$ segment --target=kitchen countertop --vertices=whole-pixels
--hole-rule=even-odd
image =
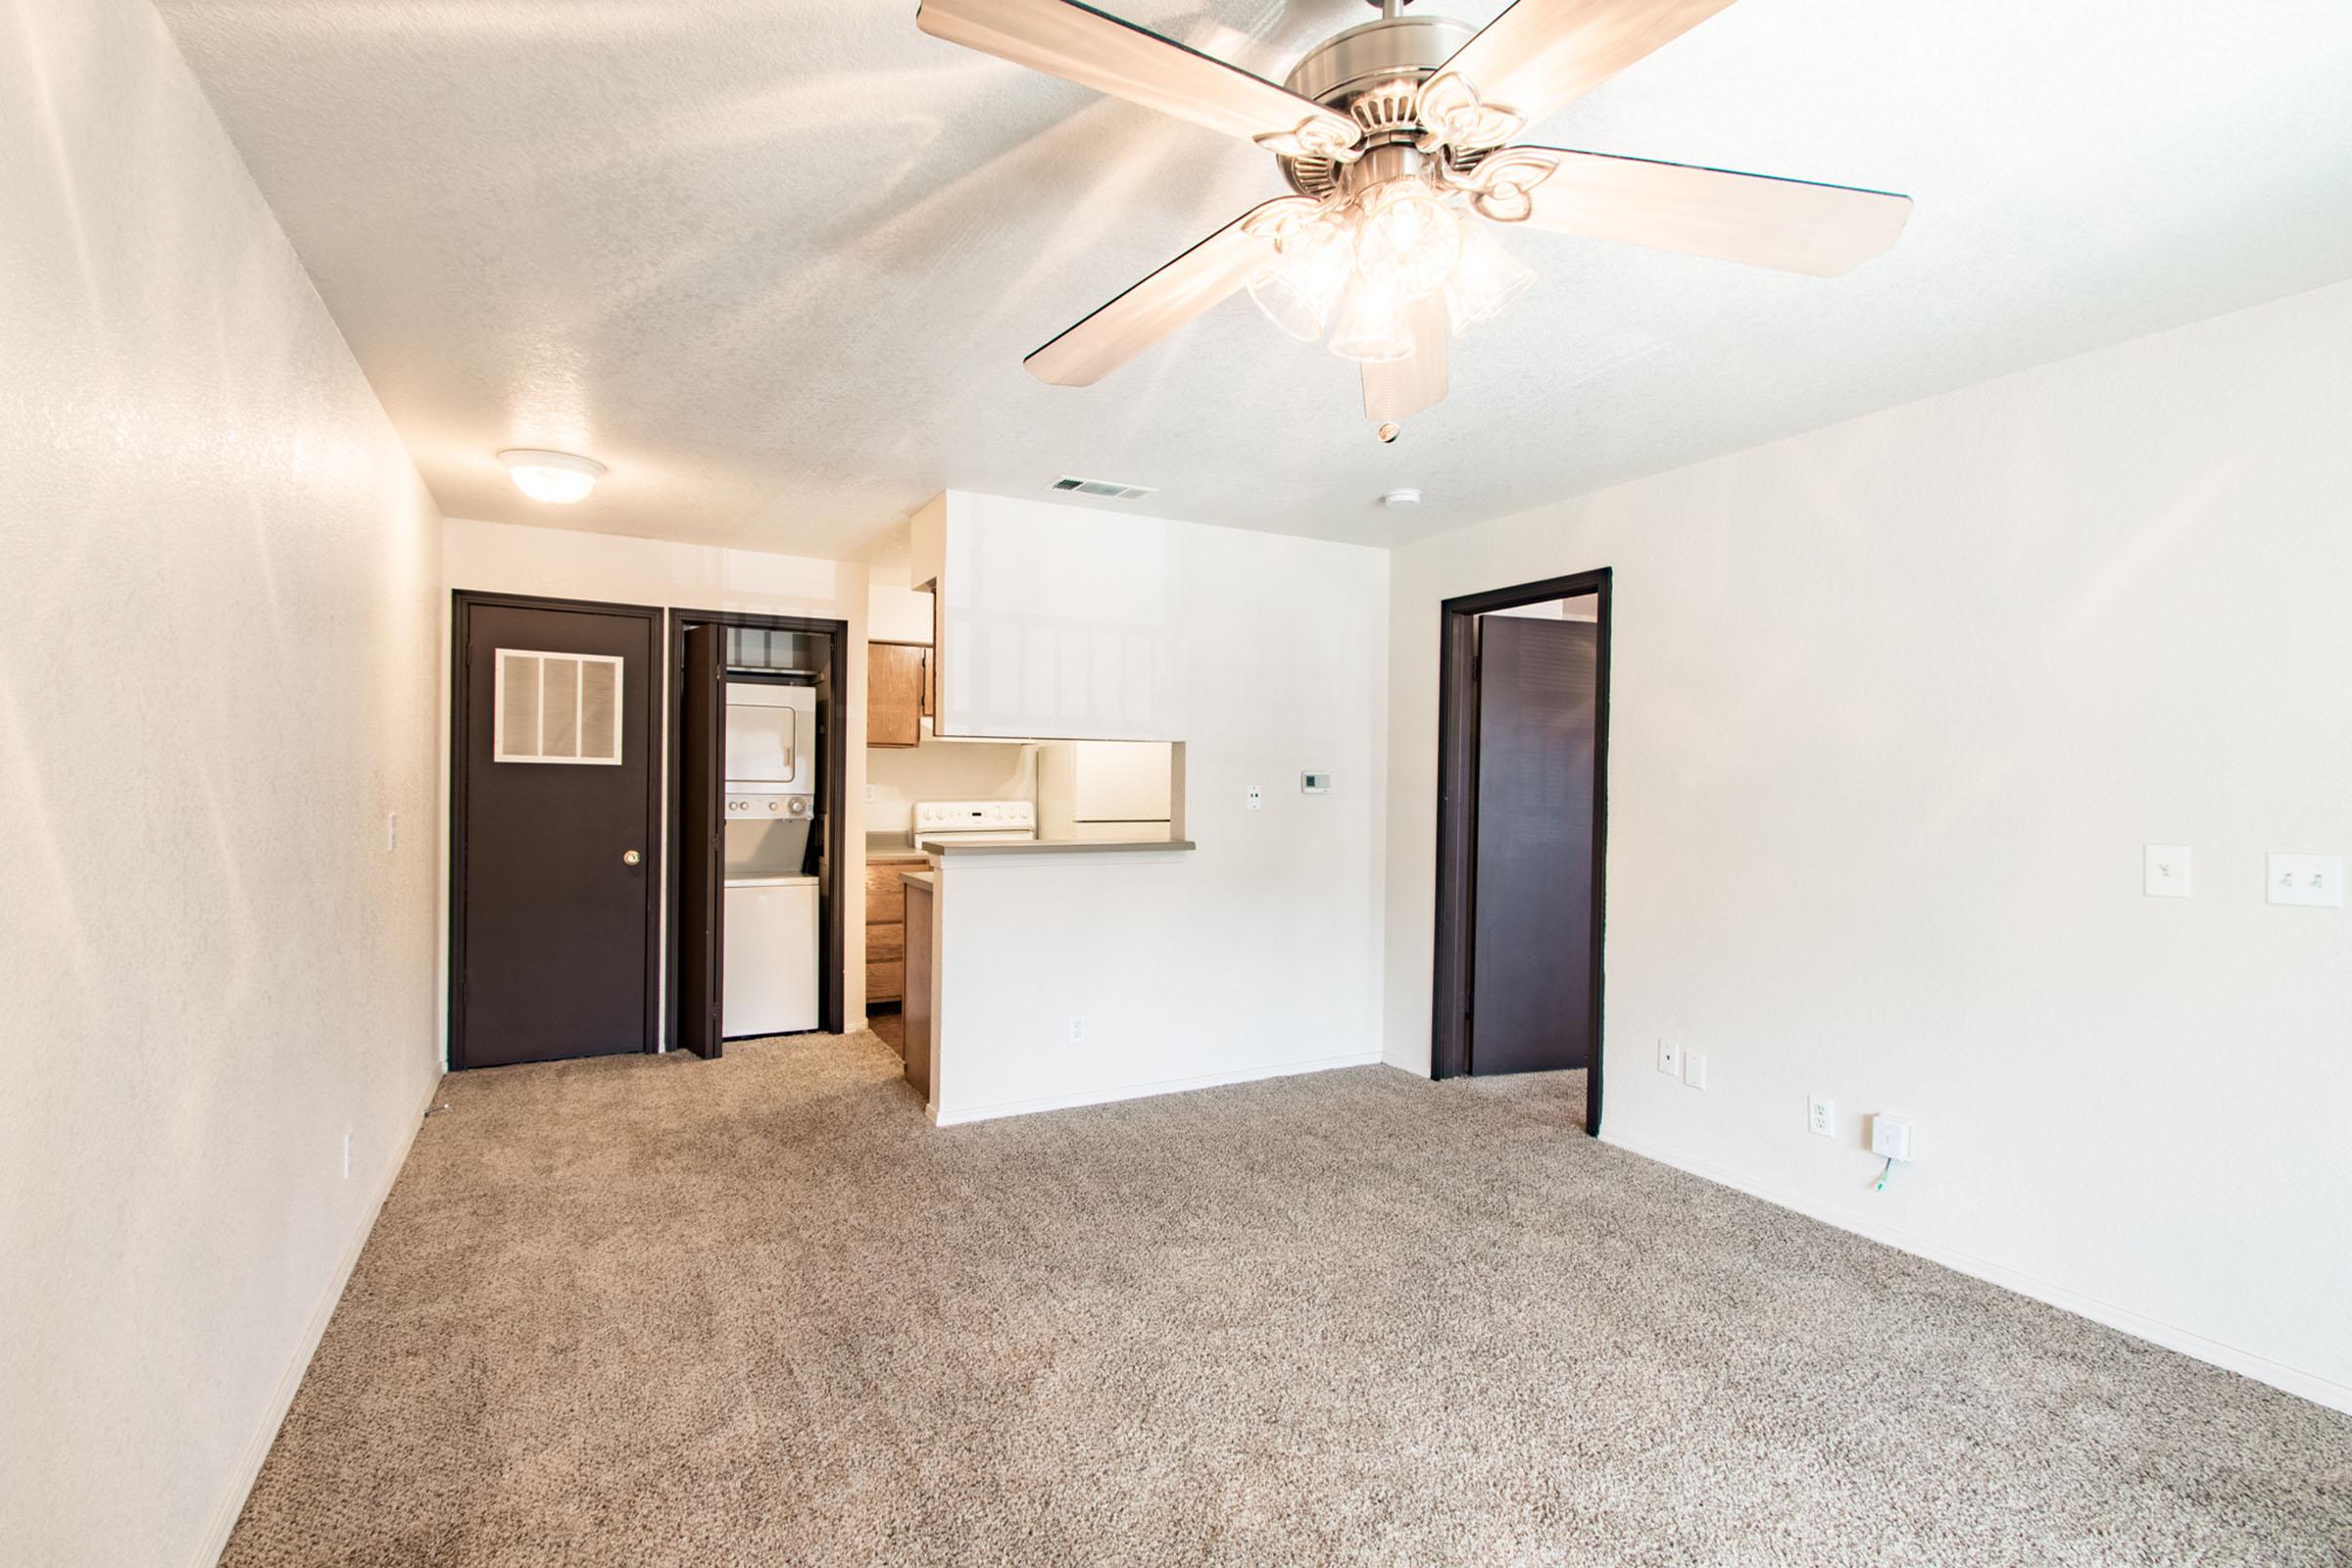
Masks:
[[[897,861],[927,862],[933,855],[960,858],[983,856],[1021,856],[1054,854],[1167,852],[1190,852],[1197,848],[1195,841],[1168,839],[1117,840],[1043,840],[977,842],[937,842],[930,849],[918,848],[907,833],[875,833],[867,835],[865,860],[869,865]]]
[[[1042,840],[1000,842],[952,842],[933,844],[930,853],[947,858],[1034,856],[1063,854],[1111,854],[1160,852],[1191,852],[1197,847],[1194,841],[1162,838],[1144,840]]]

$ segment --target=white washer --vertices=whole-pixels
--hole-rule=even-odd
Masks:
[[[813,1030],[818,1026],[818,879],[810,874],[729,878],[724,884],[722,1037],[739,1038]]]

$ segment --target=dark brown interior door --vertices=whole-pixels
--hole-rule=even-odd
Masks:
[[[679,905],[677,1047],[710,1059],[722,1054],[724,762],[724,627],[705,623],[688,628],[683,635],[684,661],[680,719]]]
[[[1479,619],[1478,712],[1469,1071],[1486,1074],[1587,1067],[1591,1054],[1592,938],[1598,627],[1593,623],[1489,614]]]
[[[455,608],[459,665],[454,710],[452,1063],[474,1067],[649,1050],[654,1036],[657,824],[654,806],[656,611],[633,607],[557,605],[460,593]]]

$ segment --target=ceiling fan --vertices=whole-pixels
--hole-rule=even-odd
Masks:
[[[1281,329],[1360,363],[1365,414],[1393,441],[1399,421],[1446,396],[1446,340],[1494,316],[1536,276],[1500,245],[1492,226],[1517,224],[1827,276],[1842,273],[1890,247],[1912,205],[1903,195],[1551,147],[1510,144],[1526,124],[1583,95],[1729,5],[1732,0],[1518,0],[1481,31],[1446,17],[1403,15],[1404,0],[1372,0],[1382,17],[1330,37],[1296,64],[1282,86],[1074,0],[920,0],[916,23],[926,32],[1251,141],[1274,156],[1293,192],[1252,208],[1030,354],[1027,368],[1049,384],[1088,386],[1243,287]]]

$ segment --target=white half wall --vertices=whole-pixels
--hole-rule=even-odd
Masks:
[[[2352,912],[2266,905],[2266,851],[2352,853],[2352,285],[2337,285],[1401,549],[1393,575],[1388,1059],[1428,1070],[1440,601],[1604,565],[1614,568],[1603,1137],[1995,1279],[2341,1407],[2352,1408]],[[1882,1110],[1916,1121],[1918,1158],[1876,1195],[1862,1115]],[[2142,896],[2143,845],[2193,846],[2192,899]],[[1661,1035],[1711,1056],[1710,1088],[1693,1092],[1653,1069]],[[1807,1093],[1835,1097],[1837,1137],[1807,1134]]]
[[[845,1028],[858,1028],[864,1012],[863,918],[864,887],[859,865],[866,829],[863,807],[865,777],[867,566],[858,564],[549,527],[451,518],[444,524],[440,613],[444,671],[451,633],[451,593],[464,589],[709,612],[721,611],[839,619],[848,623],[844,825],[849,858],[838,895],[845,900]],[[659,779],[666,824],[667,754],[669,681],[664,676],[658,710],[664,749]],[[447,875],[441,879],[441,983],[447,983]],[[447,821],[447,758],[442,759],[441,820]],[[441,679],[442,734],[447,734],[448,680]],[[666,950],[666,897],[662,911],[663,954]],[[664,845],[662,872],[669,877],[669,850]],[[661,1012],[666,1036],[668,1011],[665,999]],[[443,1016],[442,1051],[448,1049]]]
[[[0,51],[0,813],[9,841],[0,912],[5,1085],[0,1114],[0,1560],[16,1566],[213,1563],[436,1084],[434,962],[438,514],[332,321],[154,11],[142,0],[14,6]]]
[[[956,563],[999,586],[1086,571],[1090,596],[1067,607],[1052,636],[1056,698],[984,663],[966,672],[973,720],[982,728],[1041,712],[1062,721],[1113,715],[1128,687],[1092,663],[1103,657],[1132,673],[1136,648],[1170,678],[1149,692],[1153,714],[1183,713],[1183,770],[1182,832],[1200,846],[1190,853],[944,859],[939,880],[939,1121],[957,1121],[1378,1059],[1385,794],[1387,554],[1379,550],[999,498],[951,509],[944,592],[960,620],[963,650],[1021,647],[1041,602],[1026,594],[961,596]],[[1330,795],[1301,795],[1298,774],[1310,768],[1335,775]],[[1073,527],[1094,537],[1074,561],[1066,548]],[[943,676],[957,680],[953,632]],[[1261,787],[1262,808],[1246,808],[1248,786]]]

